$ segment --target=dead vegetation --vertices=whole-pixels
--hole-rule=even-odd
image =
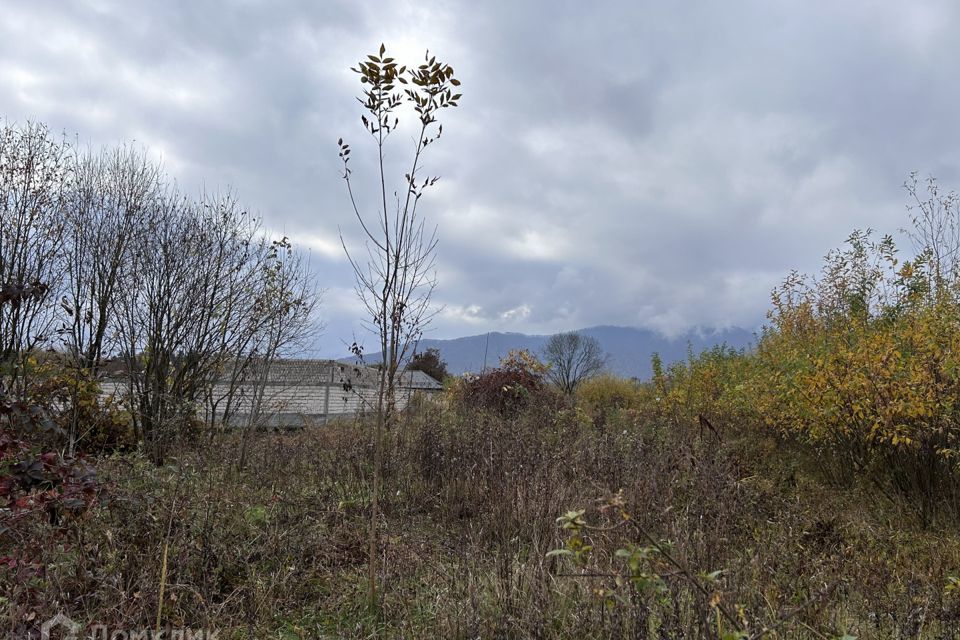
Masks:
[[[946,585],[960,563],[960,542],[952,530],[921,529],[906,508],[881,499],[868,487],[831,485],[802,451],[757,433],[726,429],[722,446],[690,416],[662,411],[649,388],[639,386],[630,407],[604,411],[534,398],[519,412],[504,416],[448,398],[440,405],[425,402],[402,415],[385,459],[379,544],[383,554],[379,609],[371,613],[366,600],[366,542],[371,476],[369,430],[361,423],[342,423],[303,432],[263,434],[252,441],[245,470],[237,471],[234,435],[203,446],[184,445],[162,467],[133,452],[87,460],[97,471],[95,498],[55,519],[49,509],[20,509],[21,517],[5,519],[0,550],[0,595],[6,604],[3,632],[18,637],[61,610],[82,623],[128,628],[189,625],[219,628],[221,638],[406,637],[834,637],[947,638],[960,621],[960,602]],[[663,583],[655,589],[640,588],[616,550],[647,545],[640,528],[662,545],[693,579],[653,556],[639,568]],[[556,521],[570,509],[583,509],[583,519],[595,526],[581,533],[592,549],[585,563],[547,554],[568,544],[570,532]],[[71,484],[45,476],[35,485],[11,490],[13,501]],[[619,504],[637,526],[619,526],[622,515],[609,509],[610,498],[620,493]],[[737,619],[742,635],[717,615],[721,605]]]

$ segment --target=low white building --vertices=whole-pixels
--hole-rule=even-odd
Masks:
[[[214,385],[207,399],[206,413],[217,421],[226,420],[231,426],[240,427],[252,426],[289,428],[322,424],[332,419],[373,411],[376,407],[380,373],[375,368],[329,360],[287,359],[274,361],[266,372],[251,372],[243,383],[231,383],[229,374],[222,376]],[[442,383],[420,371],[405,371],[400,374],[397,386],[397,407],[403,409],[415,393],[432,394],[443,390]],[[127,382],[119,377],[104,381],[102,388],[105,393],[121,396],[127,392]]]

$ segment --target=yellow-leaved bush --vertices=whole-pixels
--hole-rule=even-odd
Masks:
[[[624,378],[609,374],[605,374],[583,381],[577,388],[575,394],[578,405],[589,411],[593,412],[602,409],[636,409],[644,404],[645,396],[650,394],[637,380]]]
[[[793,275],[774,293],[769,325],[759,342],[755,357],[761,362],[757,411],[766,423],[812,442],[842,446],[857,457],[866,458],[877,451],[914,450],[946,458],[955,454],[957,431],[957,399],[960,392],[960,306],[955,283],[938,278],[928,255],[900,264],[893,242],[889,236],[875,243],[866,231],[851,235],[846,250],[829,253],[822,277],[813,279]]]
[[[754,404],[752,388],[756,375],[757,361],[745,351],[719,345],[698,355],[689,352],[687,361],[673,364],[662,378],[655,373],[654,385],[660,392],[660,400],[664,411],[681,420],[701,416],[719,424],[737,422],[753,415]]]
[[[913,243],[912,257],[903,260],[891,235],[877,238],[871,230],[852,232],[843,248],[827,253],[821,272],[814,277],[792,272],[774,292],[767,323],[750,349],[740,350],[719,346],[666,367],[654,353],[652,381],[632,387],[626,382],[604,377],[584,385],[577,395],[580,406],[597,415],[596,407],[628,407],[632,411],[653,411],[663,425],[699,423],[702,434],[711,431],[721,443],[725,432],[748,436],[777,435],[800,444],[817,459],[818,467],[838,480],[868,478],[871,486],[895,489],[915,502],[924,521],[945,506],[960,515],[960,194],[940,192],[935,180],[927,181],[928,199],[918,197],[916,176],[905,185],[915,202],[905,236]]]

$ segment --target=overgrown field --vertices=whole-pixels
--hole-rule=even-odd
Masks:
[[[219,638],[401,637],[406,638],[958,638],[960,631],[960,195],[941,195],[931,180],[928,200],[917,199],[913,225],[914,256],[903,261],[892,240],[857,231],[814,278],[791,274],[775,292],[767,326],[748,353],[716,348],[665,368],[655,355],[651,382],[594,377],[566,395],[547,382],[544,366],[528,353],[515,354],[484,375],[450,380],[444,393],[387,416],[379,511],[374,506],[374,420],[364,418],[287,433],[222,431],[197,420],[197,397],[158,390],[159,430],[132,429],[145,405],[102,400],[95,373],[62,368],[55,356],[42,361],[34,350],[17,350],[19,384],[0,397],[0,633],[17,638],[39,633],[42,622],[61,612],[83,625],[129,630],[217,629]],[[27,288],[0,292],[12,309],[41,290]],[[378,591],[369,598],[370,547]],[[170,366],[191,362],[178,354]]]
[[[838,638],[951,638],[960,624],[960,598],[948,587],[960,564],[960,539],[953,524],[923,522],[909,497],[881,492],[868,480],[837,479],[809,449],[717,414],[703,421],[670,399],[682,391],[679,379],[670,397],[659,396],[656,386],[602,378],[583,387],[577,401],[565,401],[547,390],[511,393],[513,401],[488,410],[461,399],[474,397],[456,388],[438,402],[426,402],[405,413],[390,438],[380,529],[381,605],[376,611],[366,605],[366,512],[371,470],[368,431],[362,423],[339,423],[295,433],[258,434],[247,467],[238,471],[235,435],[184,445],[163,467],[132,451],[86,459],[97,475],[78,488],[78,473],[60,472],[52,458],[42,463],[34,484],[5,489],[22,506],[6,511],[0,565],[5,633],[19,638],[59,611],[83,623],[122,628],[206,627],[219,629],[220,638],[407,637],[723,637]],[[71,492],[89,496],[70,503]]]

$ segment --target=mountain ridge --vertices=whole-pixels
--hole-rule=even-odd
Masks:
[[[596,338],[605,352],[609,355],[608,370],[620,376],[648,379],[652,376],[650,358],[655,351],[666,365],[687,359],[688,347],[695,353],[723,344],[736,349],[748,348],[755,340],[754,332],[740,327],[720,328],[708,328],[698,327],[671,338],[649,329],[610,325],[598,325],[576,330],[580,334]],[[430,348],[438,349],[451,374],[458,375],[497,366],[500,359],[513,349],[526,349],[538,354],[552,334],[527,334],[515,332],[491,332],[449,339],[423,338],[417,346],[417,352],[423,352]],[[367,362],[376,362],[379,357],[379,353],[367,355]]]

